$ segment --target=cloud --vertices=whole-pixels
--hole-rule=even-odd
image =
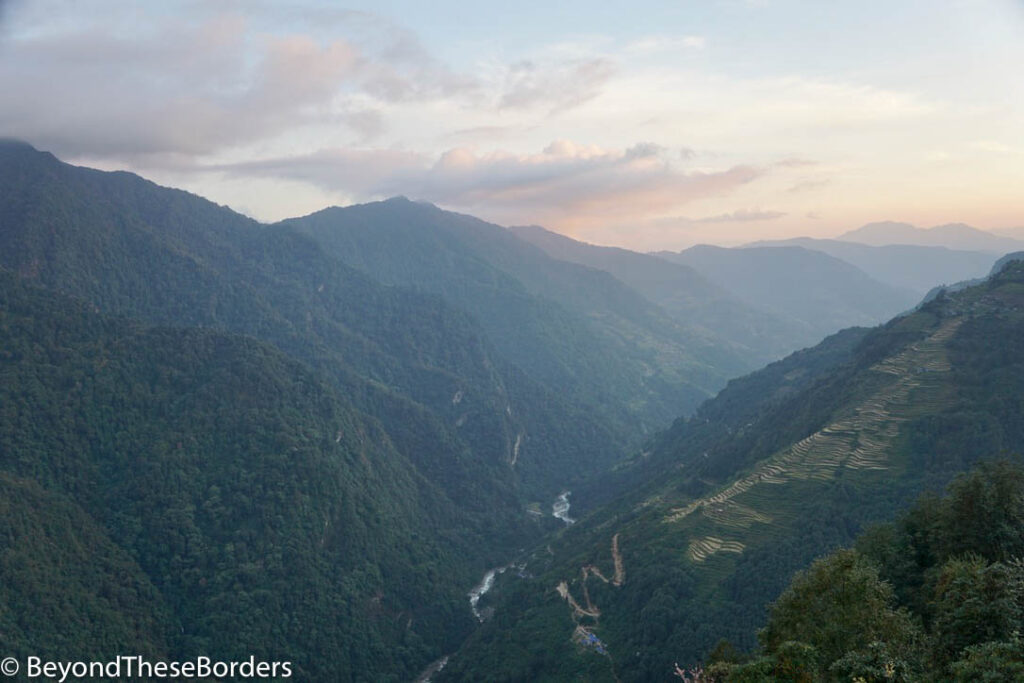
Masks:
[[[28,5],[12,19],[0,61],[0,88],[5,94],[5,105],[0,111],[0,127],[6,134],[21,137],[70,157],[134,159],[164,155],[210,156],[239,146],[268,143],[283,135],[318,126],[348,130],[360,140],[382,135],[387,124],[383,111],[389,104],[455,97],[478,97],[479,82],[451,71],[428,54],[411,32],[364,13],[323,11],[320,19],[334,30],[304,25],[283,8],[253,4],[244,15],[233,13],[234,2],[186,5],[187,11],[147,12],[134,24],[124,18],[130,13],[111,11],[109,23],[102,4],[76,13],[43,1],[40,6]]]
[[[773,166],[779,168],[798,168],[817,165],[816,161],[799,158],[788,158],[773,163]]]
[[[359,58],[357,48],[341,39],[324,44],[302,35],[268,36],[253,44],[243,20],[225,15],[189,27],[171,27],[157,36],[116,37],[96,27],[19,39],[7,48],[10,53],[0,64],[0,88],[10,95],[0,115],[0,127],[41,145],[58,148],[63,154],[111,155],[202,154],[272,136],[285,128],[334,116],[332,101],[341,85],[356,74]]]
[[[1014,148],[1010,146],[1000,142],[992,140],[978,140],[969,144],[971,149],[984,152],[988,152],[996,154],[1009,154],[1014,152]]]
[[[694,223],[721,223],[744,222],[774,220],[786,216],[786,212],[772,211],[763,211],[759,209],[740,209],[735,211],[723,214],[696,219],[693,220]]]
[[[308,154],[226,164],[204,165],[195,170],[220,172],[237,177],[274,178],[301,181],[325,190],[340,192],[363,199],[378,198],[390,194],[381,186],[387,183],[387,179],[408,173],[410,169],[421,168],[429,164],[429,159],[423,155],[408,151],[384,149],[325,149]]]
[[[826,178],[821,180],[808,180],[799,182],[786,189],[786,192],[794,194],[816,190],[829,185],[832,182]]]
[[[449,68],[425,48],[413,31],[373,14],[305,3],[300,10],[267,2],[191,2],[131,14],[106,0],[88,8],[45,0],[17,5],[0,44],[0,86],[6,97],[0,112],[0,130],[71,158],[150,168],[181,162],[180,157],[211,159],[242,150],[263,152],[288,139],[292,148],[313,149],[318,136],[359,145],[386,135],[399,113],[406,125],[419,106],[447,112],[464,127],[490,123],[500,117],[546,116],[567,111],[599,96],[616,69],[610,59],[557,53],[465,73]]]
[[[612,62],[604,58],[579,59],[557,64],[539,64],[528,60],[515,63],[507,68],[503,92],[500,97],[499,109],[516,109],[542,107],[554,113],[578,106],[598,96],[615,71]]]
[[[724,194],[759,177],[763,172],[750,166],[738,166],[713,172],[686,172],[675,167],[664,158],[663,149],[645,142],[624,150],[613,150],[561,140],[534,154],[513,154],[502,152],[479,154],[467,148],[450,149],[429,169],[399,174],[386,180],[380,187],[387,193],[394,194],[401,192],[457,208],[484,213],[501,222],[545,222],[565,228],[575,228],[604,222],[615,216],[641,217],[676,207],[699,198]]]
[[[518,154],[502,151],[480,153],[468,147],[454,147],[431,159],[422,154],[392,150],[324,150],[311,154],[208,168],[236,175],[251,175],[304,181],[326,190],[365,200],[401,194],[453,208],[475,212],[496,221],[510,223],[543,222],[564,227],[595,225],[617,216],[642,217],[668,211],[697,199],[725,195],[767,173],[765,169],[742,165],[711,171],[689,171],[675,167],[675,153],[649,141],[623,149],[610,149],[558,139],[538,153]]]

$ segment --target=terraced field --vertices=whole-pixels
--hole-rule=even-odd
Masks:
[[[687,555],[695,562],[702,562],[717,552],[742,552],[744,545],[735,535],[755,524],[769,524],[774,520],[757,508],[766,487],[777,487],[799,481],[830,481],[841,470],[884,470],[888,468],[888,456],[901,424],[918,415],[936,411],[948,404],[952,397],[947,382],[951,368],[944,346],[964,320],[958,317],[945,320],[934,333],[870,369],[890,380],[825,427],[759,463],[752,471],[718,492],[671,511],[662,521],[669,524],[678,523],[699,511],[703,519],[699,526],[702,533],[709,529],[713,532],[690,542]]]
[[[726,541],[720,538],[712,536],[709,536],[691,541],[688,550],[689,557],[696,562],[703,562],[708,556],[717,552],[726,552],[741,553],[745,546],[741,543],[737,541]]]

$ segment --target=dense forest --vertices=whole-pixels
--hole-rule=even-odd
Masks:
[[[134,651],[181,658],[200,653],[227,660],[259,656],[294,661],[302,678],[409,680],[415,665],[453,647],[472,625],[463,590],[476,579],[467,560],[481,553],[471,520],[399,455],[375,421],[357,413],[328,383],[271,347],[248,338],[206,330],[146,326],[97,314],[84,304],[20,284],[12,275],[0,272],[0,468],[3,472],[2,634],[7,653],[60,659],[110,657]]]

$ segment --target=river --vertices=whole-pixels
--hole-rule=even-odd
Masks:
[[[514,564],[510,564],[488,570],[480,582],[468,594],[471,610],[478,621],[484,621],[484,617],[478,608],[479,601],[493,587],[496,576],[504,572]],[[552,505],[552,515],[564,522],[567,526],[572,524],[576,521],[568,516],[570,505],[568,498],[572,492],[565,490],[557,497]]]
[[[570,508],[570,504],[568,499],[571,493],[570,491],[563,491],[556,499],[552,506],[552,512],[553,516],[563,521],[567,526],[572,524],[576,521],[567,515]]]
[[[472,612],[477,619],[482,622],[484,618],[478,608],[479,601],[493,586],[496,576],[507,570],[512,564],[492,569],[487,571],[480,583],[469,592],[469,600]]]

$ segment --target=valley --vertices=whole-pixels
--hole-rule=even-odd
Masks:
[[[795,571],[998,447],[1018,447],[1012,401],[1016,355],[982,352],[979,338],[1012,336],[1020,311],[1014,261],[988,279],[950,290],[877,328],[853,327],[820,340],[839,326],[874,324],[909,305],[897,291],[844,264],[835,271],[845,283],[826,300],[796,296],[836,263],[836,257],[778,249],[719,251],[699,262],[585,245],[538,229],[509,229],[400,198],[268,224],[131,175],[73,167],[19,142],[0,144],[0,323],[4,388],[0,466],[17,514],[48,543],[62,543],[69,530],[50,521],[45,499],[102,549],[83,564],[6,565],[4,582],[81,596],[63,617],[5,626],[11,653],[29,652],[41,635],[80,642],[83,656],[137,627],[151,652],[178,657],[200,649],[227,657],[256,642],[265,652],[294,652],[301,677],[433,681],[578,677],[620,681],[656,679],[672,659],[700,660],[721,636],[748,648],[764,607]],[[758,277],[788,269],[786,285],[770,303]],[[14,553],[30,553],[36,540],[13,530]],[[104,598],[130,589],[140,600]],[[259,612],[289,625],[274,631]]]
[[[910,504],[919,492],[943,485],[973,461],[1000,452],[991,442],[1019,448],[1022,425],[1015,411],[981,407],[1007,399],[1015,406],[1024,368],[1016,353],[971,355],[994,338],[1009,340],[1023,324],[1020,281],[1024,274],[1019,262],[992,276],[991,283],[960,291],[866,334],[832,371],[780,400],[770,397],[798,374],[800,354],[765,369],[766,377],[742,380],[761,387],[763,394],[721,395],[693,419],[676,425],[662,440],[675,456],[656,465],[640,460],[635,467],[655,467],[643,484],[565,530],[526,564],[537,578],[496,586],[506,596],[491,622],[471,637],[465,651],[453,659],[445,680],[467,680],[474,676],[463,655],[512,680],[539,663],[556,679],[582,671],[592,680],[649,680],[667,676],[675,661],[698,661],[721,637],[748,648],[763,609],[779,592],[791,573],[824,551],[850,542],[857,530]],[[542,634],[553,651],[533,664],[509,659],[517,642]],[[714,403],[728,399],[749,402],[721,416],[734,422],[744,412],[757,417],[726,430],[699,416],[717,414]],[[713,460],[736,457],[733,474],[715,485]],[[608,581],[614,556],[629,573],[629,582]],[[598,639],[610,658],[595,658],[579,634]]]
[[[0,0],[0,668],[3,678],[160,679],[160,670],[202,680],[263,677],[307,683],[764,683],[1014,683],[1024,680],[1024,151],[1024,11],[1010,0],[803,3],[750,0],[703,2],[260,2]]]

